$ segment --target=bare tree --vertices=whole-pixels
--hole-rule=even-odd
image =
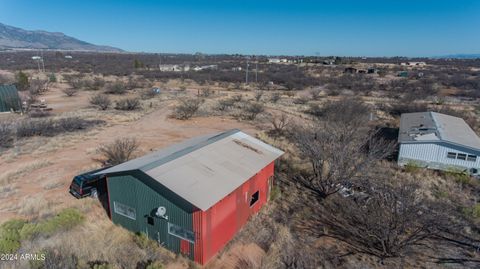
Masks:
[[[270,122],[272,126],[272,128],[269,133],[274,136],[278,136],[284,134],[284,133],[290,122],[290,120],[286,114],[284,113],[279,114],[281,115],[272,115],[270,118]]]
[[[139,144],[135,138],[119,138],[109,144],[103,145],[98,148],[98,152],[104,157],[103,163],[107,163],[111,165],[116,165],[127,161],[133,158],[134,153],[138,150]]]
[[[436,238],[444,228],[452,225],[449,219],[450,207],[442,203],[432,202],[422,193],[418,191],[419,187],[415,182],[391,173],[392,170],[380,169],[376,174],[371,176],[368,180],[363,180],[361,185],[357,186],[355,194],[349,197],[335,196],[320,203],[310,201],[304,204],[316,212],[307,221],[299,220],[302,230],[315,237],[326,236],[333,237],[348,244],[353,251],[370,254],[382,259],[400,256],[412,248],[422,244],[427,244],[429,240]],[[329,230],[328,235],[323,232]]]
[[[302,155],[310,164],[310,169],[297,176],[297,180],[317,195],[324,198],[339,191],[342,185],[362,177],[371,165],[389,155],[393,151],[395,144],[376,137],[376,132],[367,127],[368,111],[363,104],[350,100],[343,100],[333,105],[327,105],[324,111],[323,120],[318,120],[308,126],[295,126],[292,132],[297,146]]]

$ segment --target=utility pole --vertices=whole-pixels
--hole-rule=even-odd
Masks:
[[[247,57],[246,70],[246,84],[248,84],[248,68],[249,66],[248,59]]]
[[[255,75],[255,82],[258,83],[258,57],[256,60]]]
[[[41,54],[42,68],[44,74],[45,72],[44,59],[43,54],[43,50],[41,50]]]

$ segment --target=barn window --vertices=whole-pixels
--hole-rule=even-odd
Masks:
[[[462,160],[466,160],[466,156],[468,155],[462,153],[458,153],[457,155],[457,159]]]
[[[476,162],[477,156],[473,155],[468,155],[467,157],[467,161],[469,161]]]
[[[252,207],[259,199],[259,191],[257,191],[251,196],[250,203],[250,207]]]
[[[168,223],[168,233],[172,235],[191,242],[194,243],[195,238],[193,232],[174,224],[170,223]]]
[[[114,212],[120,215],[124,216],[133,220],[136,220],[136,210],[133,208],[115,201],[114,202]]]
[[[456,159],[457,154],[453,152],[448,152],[447,154],[447,158]]]
[[[147,219],[147,223],[150,225],[154,226],[154,218],[150,216],[148,216]]]

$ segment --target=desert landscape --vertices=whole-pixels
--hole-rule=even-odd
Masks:
[[[461,171],[428,170],[412,163],[400,168],[396,163],[398,151],[397,139],[400,117],[403,113],[433,111],[463,118],[477,133],[480,129],[478,118],[478,88],[480,84],[480,61],[393,58],[285,57],[285,62],[273,63],[266,57],[251,59],[226,55],[180,55],[71,52],[44,52],[45,72],[36,68],[35,52],[1,52],[0,57],[0,83],[16,85],[22,104],[20,112],[0,114],[0,172],[1,250],[49,255],[46,261],[0,263],[1,268],[61,268],[168,268],[197,268],[196,264],[180,254],[172,254],[141,234],[135,234],[111,222],[100,198],[77,199],[68,192],[73,176],[101,167],[110,161],[101,149],[121,139],[133,139],[138,146],[131,157],[138,157],[189,138],[236,128],[286,152],[277,162],[274,187],[269,202],[205,268],[403,268],[478,267],[479,180]],[[194,71],[162,71],[158,64],[160,57],[163,64],[217,67]],[[311,139],[311,130],[321,137],[321,143]],[[397,211],[393,201],[401,201],[405,208]],[[362,149],[365,141],[369,141],[367,155]],[[245,72],[248,61],[255,69]],[[405,62],[423,62],[419,65],[409,66]],[[418,215],[418,210],[431,213]]]

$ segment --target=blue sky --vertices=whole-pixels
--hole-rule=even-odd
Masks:
[[[58,31],[91,43],[115,46],[128,51],[170,53],[218,53],[312,55],[375,56],[430,56],[461,53],[480,53],[480,0],[391,0],[333,1],[233,0],[213,1],[191,0],[174,1],[86,0],[0,0],[0,22],[30,30]]]

